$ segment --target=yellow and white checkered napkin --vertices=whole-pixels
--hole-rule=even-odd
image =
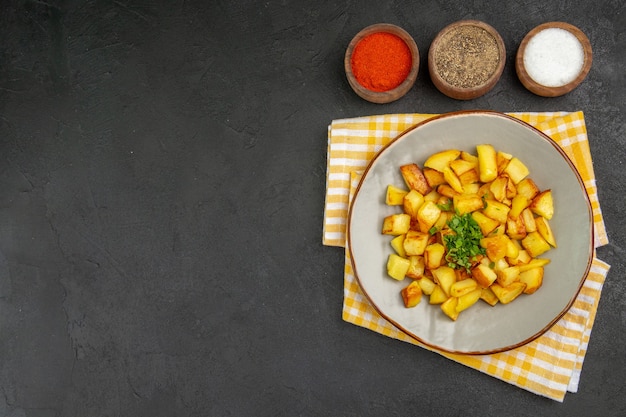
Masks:
[[[501,353],[486,355],[466,355],[452,354],[427,347],[398,329],[378,314],[361,291],[352,270],[348,252],[345,253],[343,320],[391,337],[429,349],[455,361],[540,395],[562,402],[567,392],[576,392],[585,355],[604,281],[610,267],[603,261],[594,258],[590,272],[572,307],[556,324],[543,335],[526,345]],[[395,114],[336,120],[330,124],[328,135],[327,184],[323,231],[323,241],[325,245],[346,247],[345,234],[349,203],[359,181],[362,172],[376,153],[404,130],[436,115],[432,114]],[[585,184],[592,206],[595,229],[595,247],[607,244],[608,240],[599,203],[583,112],[551,112],[547,113],[508,113],[534,126],[548,135],[560,145],[576,166]]]

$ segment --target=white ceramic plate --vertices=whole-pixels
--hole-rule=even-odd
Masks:
[[[472,354],[485,354],[507,350],[529,342],[543,333],[563,315],[572,304],[588,273],[593,256],[593,220],[590,202],[582,181],[574,166],[558,145],[546,135],[527,124],[501,113],[485,111],[475,112],[451,113],[431,119],[402,134],[376,156],[365,171],[351,204],[348,222],[348,241],[354,272],[363,291],[378,312],[401,330],[427,345],[449,352]],[[399,212],[399,208],[386,206],[384,202],[388,184],[405,185],[398,168],[403,164],[416,163],[421,166],[427,157],[436,152],[453,148],[475,153],[475,146],[482,143],[492,144],[497,150],[509,153],[521,159],[530,170],[530,176],[542,190],[551,188],[556,211],[550,223],[559,247],[544,254],[552,260],[545,268],[543,286],[532,295],[522,295],[511,303],[492,307],[481,301],[460,314],[456,322],[445,316],[438,306],[430,305],[426,296],[417,307],[406,309],[399,293],[411,280],[399,282],[386,275],[386,263],[388,256],[393,250],[390,245],[391,236],[381,234],[382,220],[388,215]]]

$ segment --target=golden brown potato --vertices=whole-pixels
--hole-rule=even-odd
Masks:
[[[386,217],[383,221],[382,233],[389,235],[398,235],[405,234],[409,230],[411,222],[411,218],[408,214],[403,213],[399,214],[394,214]]]
[[[496,272],[487,265],[483,264],[478,264],[471,270],[472,276],[482,288],[486,288],[492,285],[496,281],[497,277]]]
[[[460,281],[457,281],[452,284],[450,288],[450,296],[456,297],[460,297],[478,288],[478,284],[473,278],[467,278]]]
[[[387,265],[387,272],[390,277],[395,279],[401,282],[405,277],[407,272],[410,266],[410,261],[396,254],[390,254],[388,258]]]
[[[450,162],[458,158],[461,152],[458,150],[452,150],[445,150],[434,154],[427,158],[427,159],[424,163],[424,167],[431,168],[443,173],[444,168],[449,166]]]
[[[554,235],[550,226],[547,220],[543,217],[537,217],[535,220],[536,227],[541,236],[553,247],[557,247],[556,241]]]
[[[442,263],[445,253],[445,248],[442,244],[438,243],[432,243],[427,246],[424,252],[426,267],[431,270],[438,268]]]
[[[429,304],[441,304],[446,301],[448,297],[443,290],[439,285],[435,285],[434,289],[430,295],[429,302]]]
[[[539,232],[532,232],[527,235],[524,239],[522,239],[521,243],[524,248],[532,258],[536,258],[538,256],[550,250],[550,244],[543,238]]]
[[[422,291],[417,281],[412,281],[409,285],[401,290],[401,295],[404,302],[405,307],[410,308],[417,306],[421,300],[422,295]]]
[[[476,222],[479,226],[483,235],[488,235],[496,229],[500,224],[499,222],[487,216],[483,212],[477,211],[472,212],[472,217]]]
[[[388,185],[386,195],[386,205],[402,205],[404,201],[404,197],[409,192],[393,185]]]
[[[463,193],[463,186],[459,178],[449,166],[443,168],[442,172],[446,181],[450,186],[453,189],[458,193]]]
[[[466,213],[470,213],[474,211],[482,209],[484,207],[484,203],[482,199],[479,195],[475,194],[460,194],[453,197],[453,202],[455,210],[461,215]]]
[[[491,289],[498,299],[500,303],[504,304],[508,304],[520,295],[524,290],[527,284],[517,281],[506,287],[504,287],[497,283],[495,283],[490,287]]]
[[[423,255],[426,248],[430,238],[430,234],[419,231],[413,230],[409,230],[404,236],[403,246],[404,252],[406,256]]]
[[[519,279],[520,273],[518,266],[511,266],[506,268],[497,270],[496,272],[497,276],[497,281],[502,287],[506,287]]]
[[[513,157],[509,162],[504,171],[515,184],[517,184],[529,175],[529,171],[525,164],[523,164],[521,160],[520,161],[517,157]]]
[[[486,287],[488,288],[482,288],[481,291],[480,299],[481,299],[490,305],[493,306],[497,304],[499,300],[493,292],[490,287]]]
[[[527,270],[519,274],[519,281],[527,285],[526,286],[523,292],[526,294],[531,294],[541,287],[543,281],[543,277],[544,271],[543,267],[536,267]]]
[[[423,294],[428,295],[430,296],[433,292],[436,286],[436,284],[429,277],[423,276],[421,278],[417,280],[422,290]]]
[[[410,215],[412,218],[417,219],[417,213],[424,201],[424,197],[421,193],[413,189],[407,193],[404,198],[403,203],[403,209],[405,213]]]
[[[444,302],[440,306],[443,312],[450,318],[455,321],[459,317],[459,313],[456,309],[458,301],[459,300],[455,297],[450,297]]]
[[[553,200],[551,190],[545,190],[536,195],[533,199],[529,207],[536,214],[549,220],[553,217],[554,211]]]
[[[434,169],[425,167],[422,171],[428,183],[431,188],[434,188],[441,184],[445,183],[445,180],[442,173]]]
[[[510,210],[510,207],[494,199],[485,199],[485,207],[482,211],[485,215],[495,220],[500,223],[505,223],[508,217],[508,214]]]
[[[526,196],[530,201],[539,193],[539,189],[535,183],[532,179],[527,177],[522,180],[516,185],[517,193]]]
[[[440,266],[435,269],[431,269],[434,279],[435,283],[437,283],[448,297],[451,295],[451,289],[452,285],[456,282],[456,277],[455,273],[453,269],[447,266]]]
[[[456,308],[456,312],[459,313],[465,310],[475,304],[481,297],[482,289],[477,288],[473,290],[458,297],[457,302]]]
[[[426,201],[418,210],[417,217],[419,227],[422,232],[428,233],[434,224],[436,223],[440,216],[442,210],[435,203],[430,201]]]
[[[496,235],[483,238],[480,240],[480,244],[485,250],[488,257],[492,262],[496,262],[504,258],[507,254],[510,240],[506,235]]]
[[[417,164],[410,164],[404,165],[400,167],[401,174],[405,181],[405,182],[410,189],[413,189],[424,195],[430,192],[431,188],[426,179],[422,171]]]
[[[410,260],[410,265],[405,275],[410,278],[415,280],[420,279],[424,277],[425,265],[424,256],[414,255],[412,256],[408,256],[409,262]]]
[[[486,183],[493,181],[497,177],[498,173],[497,168],[497,161],[496,152],[493,146],[488,144],[484,144],[480,145],[477,145],[476,148],[478,159],[479,173],[479,177],[481,182]]]
[[[407,257],[404,248],[404,242],[406,235],[407,234],[403,234],[395,237],[390,241],[390,244],[394,250],[399,256],[403,257]]]

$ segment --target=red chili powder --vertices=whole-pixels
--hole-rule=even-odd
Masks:
[[[382,92],[394,89],[404,81],[410,72],[412,61],[411,51],[405,42],[399,36],[386,32],[377,32],[367,36],[357,43],[352,55],[351,64],[353,73],[359,84],[372,91]]]

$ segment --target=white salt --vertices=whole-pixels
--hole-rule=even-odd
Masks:
[[[523,56],[525,69],[529,76],[537,83],[547,87],[560,87],[572,82],[580,73],[584,64],[584,48],[575,35],[566,30],[558,28],[548,28],[541,31],[531,38],[527,45]]]

